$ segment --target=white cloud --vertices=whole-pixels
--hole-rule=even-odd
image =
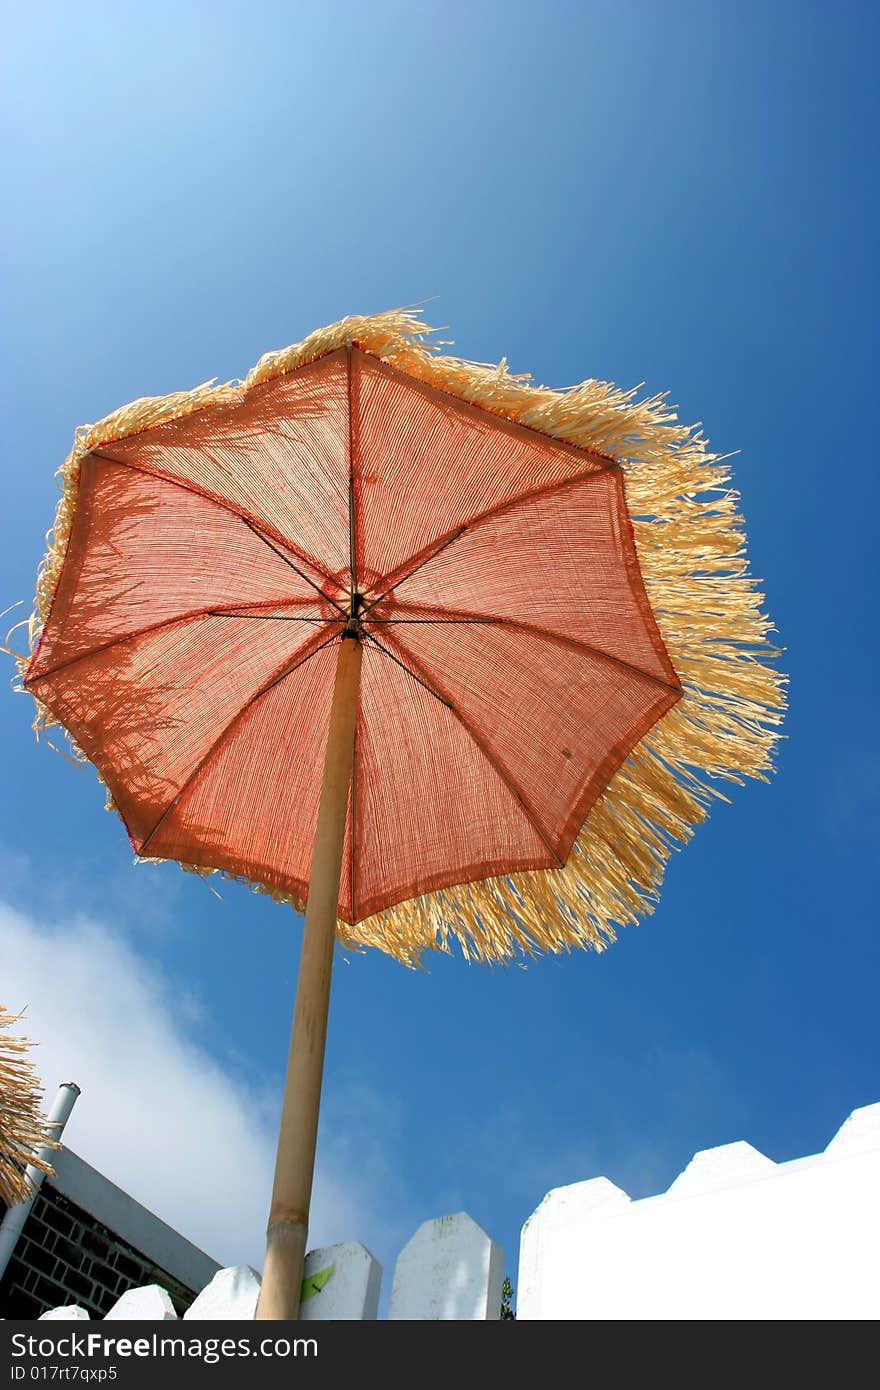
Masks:
[[[76,917],[49,925],[0,902],[0,1001],[14,1012],[28,1006],[21,1032],[38,1044],[32,1054],[49,1102],[59,1082],[74,1080],[82,1090],[64,1136],[71,1149],[220,1262],[262,1264],[264,1231],[273,1170],[277,1097],[265,1078],[230,1074],[191,1035],[197,1019],[183,991],[140,955],[134,943],[94,920]],[[362,1239],[384,1264],[400,1242],[399,1211],[386,1220],[387,1163],[380,1139],[374,1136],[366,1165],[358,1131],[371,1109],[360,1101],[349,1108],[337,1098],[330,1123],[322,1125],[310,1237],[312,1247],[346,1239]]]

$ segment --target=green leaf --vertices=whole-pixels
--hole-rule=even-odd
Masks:
[[[302,1283],[301,1292],[301,1303],[320,1292],[329,1279],[333,1271],[333,1265],[305,1278]]]

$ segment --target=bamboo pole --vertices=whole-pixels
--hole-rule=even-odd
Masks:
[[[339,648],[310,878],[267,1234],[267,1251],[256,1318],[262,1320],[296,1319],[299,1310],[314,1165],[342,857],[358,707],[362,649],[360,641],[347,633]]]

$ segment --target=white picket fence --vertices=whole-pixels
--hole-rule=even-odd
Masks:
[[[880,1243],[880,1103],[855,1110],[821,1154],[777,1164],[743,1141],[698,1153],[664,1194],[635,1201],[603,1177],[552,1190],[524,1225],[520,1251],[517,1316],[521,1319],[873,1319],[880,1316],[880,1279],[877,1272]],[[423,1223],[401,1253],[395,1267],[388,1318],[402,1320],[498,1320],[504,1267],[501,1249],[466,1212]],[[309,1252],[301,1315],[304,1320],[370,1320],[377,1319],[382,1269],[364,1245],[349,1242]],[[185,1320],[253,1319],[260,1276],[248,1266],[220,1270],[184,1314]],[[173,1320],[176,1316],[167,1292],[154,1285],[127,1291],[106,1316],[110,1319]],[[87,1311],[72,1305],[42,1314],[44,1319],[88,1319]]]
[[[462,1213],[423,1223],[405,1247],[396,1262],[388,1315],[390,1319],[423,1320],[492,1320],[500,1317],[503,1276],[503,1251],[469,1215]],[[382,1275],[381,1265],[361,1243],[347,1242],[309,1252],[306,1262],[300,1317],[305,1320],[373,1320],[377,1318]],[[185,1320],[249,1320],[254,1317],[261,1277],[252,1267],[242,1266],[220,1270],[183,1315]],[[155,1284],[126,1291],[106,1315],[106,1319],[171,1320],[177,1317],[168,1293]],[[89,1319],[86,1309],[72,1305],[45,1312],[41,1319]]]

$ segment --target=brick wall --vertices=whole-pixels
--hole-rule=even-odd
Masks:
[[[75,1301],[94,1317],[102,1317],[125,1290],[154,1282],[167,1290],[179,1315],[189,1307],[196,1293],[156,1265],[52,1186],[51,1180],[46,1180],[26,1221],[11,1260],[0,1283],[0,1316],[9,1319],[35,1318],[48,1309]]]

